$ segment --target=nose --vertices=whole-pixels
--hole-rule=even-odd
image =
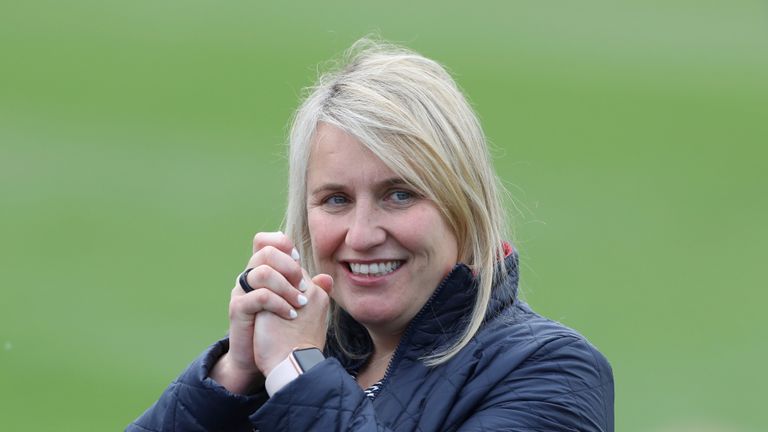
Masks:
[[[364,251],[369,250],[383,243],[386,239],[387,234],[382,224],[384,215],[379,207],[367,200],[359,200],[350,214],[349,224],[344,242],[353,250]]]

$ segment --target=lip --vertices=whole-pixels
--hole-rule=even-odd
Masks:
[[[408,260],[396,259],[371,259],[361,260],[355,259],[353,260],[340,260],[339,264],[342,268],[348,279],[355,285],[366,287],[371,287],[384,284],[385,283],[399,272],[404,267],[408,264]],[[370,264],[373,263],[386,262],[388,261],[399,261],[403,263],[398,268],[391,272],[380,276],[365,276],[352,273],[348,263]]]
[[[368,264],[375,263],[393,261],[404,262],[407,260],[404,258],[375,258],[373,259],[339,259],[338,261],[341,263],[349,263]]]

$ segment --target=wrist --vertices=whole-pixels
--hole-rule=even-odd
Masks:
[[[216,363],[209,373],[209,377],[220,385],[224,387],[233,394],[246,395],[253,394],[264,388],[265,377],[255,366],[252,368],[244,368],[239,366],[232,359],[229,353],[225,353]]]

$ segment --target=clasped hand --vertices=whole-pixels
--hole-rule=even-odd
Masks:
[[[216,364],[210,374],[211,378],[232,392],[238,394],[248,394],[257,390],[263,385],[264,377],[296,347],[314,346],[323,349],[325,344],[329,296],[333,283],[331,276],[322,273],[311,278],[301,266],[301,260],[292,243],[284,233],[258,233],[253,239],[253,253],[246,267],[252,269],[245,278],[254,291],[246,293],[237,281],[232,291],[229,306],[229,350]]]

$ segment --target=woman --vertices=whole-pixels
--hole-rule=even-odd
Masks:
[[[258,233],[253,240],[253,254],[230,296],[230,334],[198,358],[128,430],[132,431],[367,430],[429,431],[522,430],[613,431],[613,377],[608,361],[578,333],[536,314],[516,297],[518,273],[517,256],[505,241],[505,216],[482,129],[471,107],[446,71],[437,63],[405,49],[361,40],[351,50],[347,61],[338,71],[322,76],[296,113],[290,136],[289,196],[285,233]]]

